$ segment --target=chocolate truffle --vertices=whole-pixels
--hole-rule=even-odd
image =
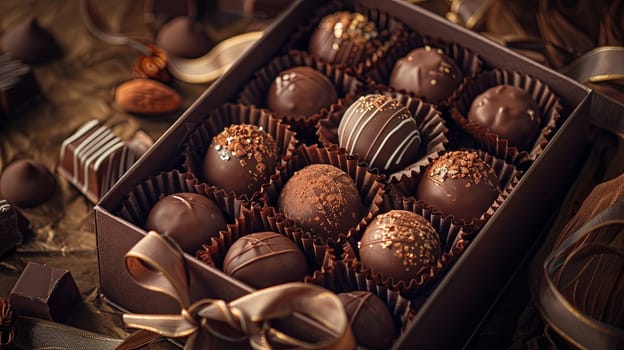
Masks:
[[[320,236],[325,239],[332,238],[337,241],[339,234],[346,234],[350,228],[356,227],[362,217],[362,204],[358,190],[352,178],[339,168],[326,164],[312,164],[296,172],[287,182],[281,191],[278,201],[278,209],[288,218],[304,229],[311,232],[314,236]]]
[[[272,135],[264,131],[263,127],[247,124],[232,124],[214,137],[204,157],[203,164],[203,173],[205,181],[209,184],[237,194],[250,196],[261,189],[261,185],[269,182],[269,178],[273,174],[279,158],[277,145]]]
[[[219,231],[226,229],[226,220],[222,212],[212,200],[200,194],[183,192],[169,195],[162,198],[153,206],[148,215],[146,222],[146,229],[156,231],[162,234],[166,234],[173,238],[185,252],[194,254],[200,248],[202,244],[208,242],[210,238],[218,235]]]
[[[443,50],[425,46],[425,47],[412,50],[404,57],[398,60],[395,64],[390,77],[389,84],[393,88],[406,90],[426,99],[433,102],[440,102],[449,97],[462,81],[463,77],[461,70],[454,61],[444,54]]]
[[[15,116],[33,100],[40,92],[39,87],[30,67],[23,64],[19,61],[11,59],[8,55],[0,55],[0,121],[5,118],[11,118]]]
[[[157,45],[161,47],[171,55],[187,58],[197,58],[207,53],[212,48],[213,44],[199,25],[191,17],[176,17],[161,28],[157,36],[156,41]]]
[[[1,49],[13,58],[28,64],[32,64],[43,63],[60,56],[60,49],[52,34],[45,29],[41,27],[35,17],[31,17],[9,29],[4,35],[0,43]]]
[[[417,160],[421,138],[416,121],[406,107],[392,97],[376,94],[370,94],[360,98],[349,106],[341,119],[338,130],[339,145],[347,150],[351,154],[356,154],[372,168],[377,168],[383,173],[389,173],[400,170]]]
[[[44,164],[34,160],[30,160],[26,159],[17,161],[11,164],[4,170],[0,176],[0,192],[5,199],[17,206],[27,208],[37,206],[52,197],[56,189],[56,180]]]
[[[529,150],[535,140],[541,121],[538,106],[531,96],[525,91],[519,88],[509,85],[498,85],[487,90],[475,98],[471,105],[468,115],[469,120],[484,127],[497,134],[499,138],[508,140],[510,146],[514,146],[522,150]]]
[[[303,253],[294,242],[282,235],[274,232],[259,232],[244,236],[235,241],[229,249],[224,259],[223,268],[225,273],[246,283],[255,288],[263,288],[284,283],[300,281],[306,276],[308,267]]]
[[[376,50],[376,45],[374,40],[379,35],[375,24],[368,20],[362,13],[341,11],[328,15],[322,19],[312,35],[309,44],[309,51],[314,55],[330,63],[339,63],[349,65],[356,65],[362,62]]]
[[[359,244],[360,259],[363,264],[385,278],[390,277],[395,282],[403,281],[407,284],[425,269],[435,266],[441,254],[439,235],[428,221],[418,214],[403,210],[393,210],[377,216],[365,231]]]
[[[350,321],[351,327],[355,337],[357,344],[367,349],[375,350],[390,349],[397,334],[394,320],[389,310],[382,300],[377,296],[367,291],[354,291],[350,292],[340,293],[337,295],[344,306],[347,317]]]
[[[303,66],[299,66],[280,72],[271,85],[267,94],[267,107],[274,112],[288,115],[292,117],[303,116],[311,116],[318,112],[323,108],[329,107],[331,103],[335,102],[338,98],[336,90],[334,86],[327,77],[318,71],[312,68]]]
[[[482,160],[475,151],[454,151],[442,155],[426,168],[417,186],[415,195],[417,199],[421,200],[446,215],[452,215],[457,219],[461,219],[467,222],[481,217],[493,203],[501,192],[499,181],[495,172],[489,165]]]

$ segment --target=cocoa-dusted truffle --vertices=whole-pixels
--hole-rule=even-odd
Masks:
[[[212,42],[201,28],[199,24],[195,22],[192,18],[182,16],[173,19],[162,27],[159,32],[156,39],[156,43],[171,55],[187,58],[197,58],[207,53],[213,46]]]
[[[441,102],[450,96],[454,90],[458,88],[463,78],[461,70],[454,61],[444,54],[443,50],[425,46],[425,47],[412,50],[404,57],[398,60],[395,64],[390,77],[389,84],[393,88],[406,90],[426,99],[433,102]]]
[[[370,168],[376,168],[385,174],[400,170],[417,160],[421,138],[416,121],[406,107],[392,97],[378,94],[370,94],[360,98],[349,106],[341,119],[338,130],[339,145],[344,148],[351,154],[356,154],[369,164]]]
[[[469,120],[482,126],[497,134],[500,138],[509,140],[510,146],[515,146],[522,150],[527,150],[534,144],[541,121],[541,118],[537,104],[527,92],[514,86],[508,85],[498,85],[487,90],[475,98],[471,105],[468,115]]]
[[[285,114],[292,117],[303,116],[310,116],[329,106],[338,99],[336,88],[327,77],[318,71],[312,68],[304,66],[299,66],[280,72],[276,77],[270,87],[267,94],[267,105],[269,109],[277,113]]]
[[[326,164],[313,164],[307,166],[294,174],[285,185],[280,194],[278,201],[279,210],[298,225],[316,236],[320,236],[326,239],[330,238],[338,239],[339,234],[346,234],[350,228],[355,227],[359,222],[362,216],[362,204],[358,190],[352,178],[339,168]]]
[[[37,206],[52,197],[56,189],[56,180],[45,165],[35,160],[24,159],[15,162],[6,167],[0,177],[0,194],[11,203],[19,207],[27,208]]]
[[[156,231],[162,234],[166,234],[173,238],[181,247],[184,251],[193,254],[200,248],[202,244],[208,242],[210,238],[218,235],[219,231],[226,229],[226,220],[222,212],[212,200],[200,194],[181,192],[162,197],[151,209],[146,220],[146,229]]]
[[[293,241],[282,235],[274,232],[259,232],[244,236],[235,241],[229,249],[224,259],[223,268],[224,272],[256,288],[263,288],[283,283],[301,281],[306,276],[308,268],[304,254]]]
[[[500,193],[500,185],[496,172],[473,151],[453,151],[443,155],[427,167],[417,187],[415,195],[417,199],[422,200],[428,205],[433,207],[446,215],[452,215],[457,219],[468,221],[480,218],[493,203]]]
[[[43,63],[53,59],[60,55],[60,49],[56,41],[50,32],[40,26],[36,17],[31,17],[7,30],[0,43],[1,49],[13,58],[28,64],[32,64]]]
[[[376,350],[389,349],[392,345],[397,335],[395,324],[389,309],[379,297],[367,291],[355,291],[351,292],[340,293],[337,295],[344,306],[345,311],[350,322],[357,344],[367,349]]]
[[[378,35],[378,31],[375,24],[367,19],[362,13],[342,11],[328,15],[322,19],[312,35],[309,44],[309,51],[314,55],[330,63],[339,63],[349,65],[356,65],[364,61],[366,57],[370,55],[377,49],[374,40]]]
[[[381,274],[384,278],[389,277],[396,282],[403,281],[407,284],[412,279],[416,278],[422,271],[435,265],[441,254],[439,235],[428,221],[418,214],[403,210],[392,210],[386,213],[377,216],[365,231],[359,244],[359,251],[362,264]]]
[[[272,135],[264,131],[262,127],[249,124],[232,124],[214,137],[204,157],[203,164],[203,172],[204,178],[207,183],[237,194],[250,196],[261,189],[261,185],[269,182],[269,177],[273,174],[279,158],[277,145]]]

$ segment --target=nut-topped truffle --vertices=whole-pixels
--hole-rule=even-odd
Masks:
[[[326,164],[312,164],[295,173],[284,186],[278,200],[278,208],[285,216],[307,231],[311,231],[313,235],[328,238],[338,239],[339,234],[346,234],[350,228],[355,227],[362,218],[362,204],[358,190],[352,178],[339,168]]]
[[[400,170],[417,160],[421,138],[416,121],[407,108],[394,98],[378,94],[370,94],[360,98],[349,106],[341,119],[338,130],[339,145],[344,148],[351,154],[356,154],[372,168],[377,168],[383,173],[389,173]]]
[[[340,11],[329,15],[323,18],[312,35],[309,44],[309,51],[314,55],[330,63],[340,63],[350,65],[356,65],[360,63],[375,51],[376,47],[374,40],[378,35],[378,30],[375,23],[371,22],[362,13],[355,12]]]
[[[478,153],[473,151],[453,151],[443,155],[427,167],[417,187],[415,195],[417,199],[422,200],[428,205],[433,207],[446,215],[452,215],[457,219],[462,219],[467,222],[481,217],[493,203],[501,192],[500,185],[497,175],[493,169],[479,157]]]
[[[522,150],[529,150],[535,140],[541,122],[541,118],[537,104],[527,92],[514,86],[508,85],[498,85],[487,90],[475,98],[471,106],[468,116],[469,120],[482,126],[497,134],[500,138],[509,140],[510,146],[515,146]]]
[[[442,49],[433,48],[429,46],[412,50],[404,57],[398,60],[394,66],[389,82],[390,86],[397,89],[402,89],[412,92],[419,97],[423,97],[432,102],[441,102],[450,96],[455,89],[457,89],[463,78],[461,70],[454,61],[444,54]]]
[[[418,214],[403,210],[392,210],[386,213],[377,216],[365,231],[359,244],[360,259],[363,264],[384,277],[391,277],[394,282],[404,281],[406,283],[415,278],[424,270],[435,265],[441,254],[439,235],[428,221]]]
[[[203,172],[204,178],[207,183],[237,194],[250,196],[261,188],[262,184],[269,182],[269,178],[273,173],[278,160],[278,149],[274,138],[261,127],[249,124],[233,124],[214,137],[205,155],[203,162]]]

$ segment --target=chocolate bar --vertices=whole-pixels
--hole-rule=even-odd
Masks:
[[[76,303],[80,298],[79,290],[70,272],[66,270],[40,264],[33,262],[29,262],[18,279],[10,293],[9,297],[9,301],[15,313],[21,316],[27,316],[59,322],[63,321],[69,314]]]
[[[13,118],[23,109],[29,104],[31,100],[39,94],[39,87],[37,83],[30,67],[16,60],[12,59],[6,55],[0,55],[0,120],[5,119]]]
[[[58,171],[81,191],[91,202],[95,203],[112,187],[140,156],[137,152],[118,137],[107,127],[95,119],[86,123],[62,143]]]
[[[23,233],[26,229],[28,225],[28,221],[6,200],[0,199],[0,257],[21,244],[23,239]]]

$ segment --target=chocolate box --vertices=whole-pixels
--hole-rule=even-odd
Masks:
[[[589,150],[588,132],[592,114],[609,112],[612,117],[624,114],[622,109],[585,87],[564,76],[530,61],[478,35],[403,0],[382,1],[356,0],[358,4],[372,8],[378,8],[399,19],[417,33],[458,43],[478,54],[491,67],[520,71],[543,81],[561,98],[564,120],[544,151],[526,172],[515,189],[466,250],[418,308],[409,327],[395,344],[395,349],[460,347],[481,318],[516,265],[527,252],[551,216],[557,213],[557,208]],[[233,67],[206,91],[166,132],[97,205],[95,211],[101,292],[108,301],[124,310],[140,313],[178,313],[180,307],[172,300],[146,290],[134,282],[125,270],[123,255],[147,232],[115,215],[126,195],[147,178],[174,167],[189,123],[198,121],[211,110],[228,101],[235,101],[236,95],[256,71],[280,53],[289,36],[308,20],[311,13],[325,2],[313,0],[297,1]],[[202,263],[190,255],[185,255],[190,272],[191,300],[207,297],[231,300],[251,291],[249,287]]]

